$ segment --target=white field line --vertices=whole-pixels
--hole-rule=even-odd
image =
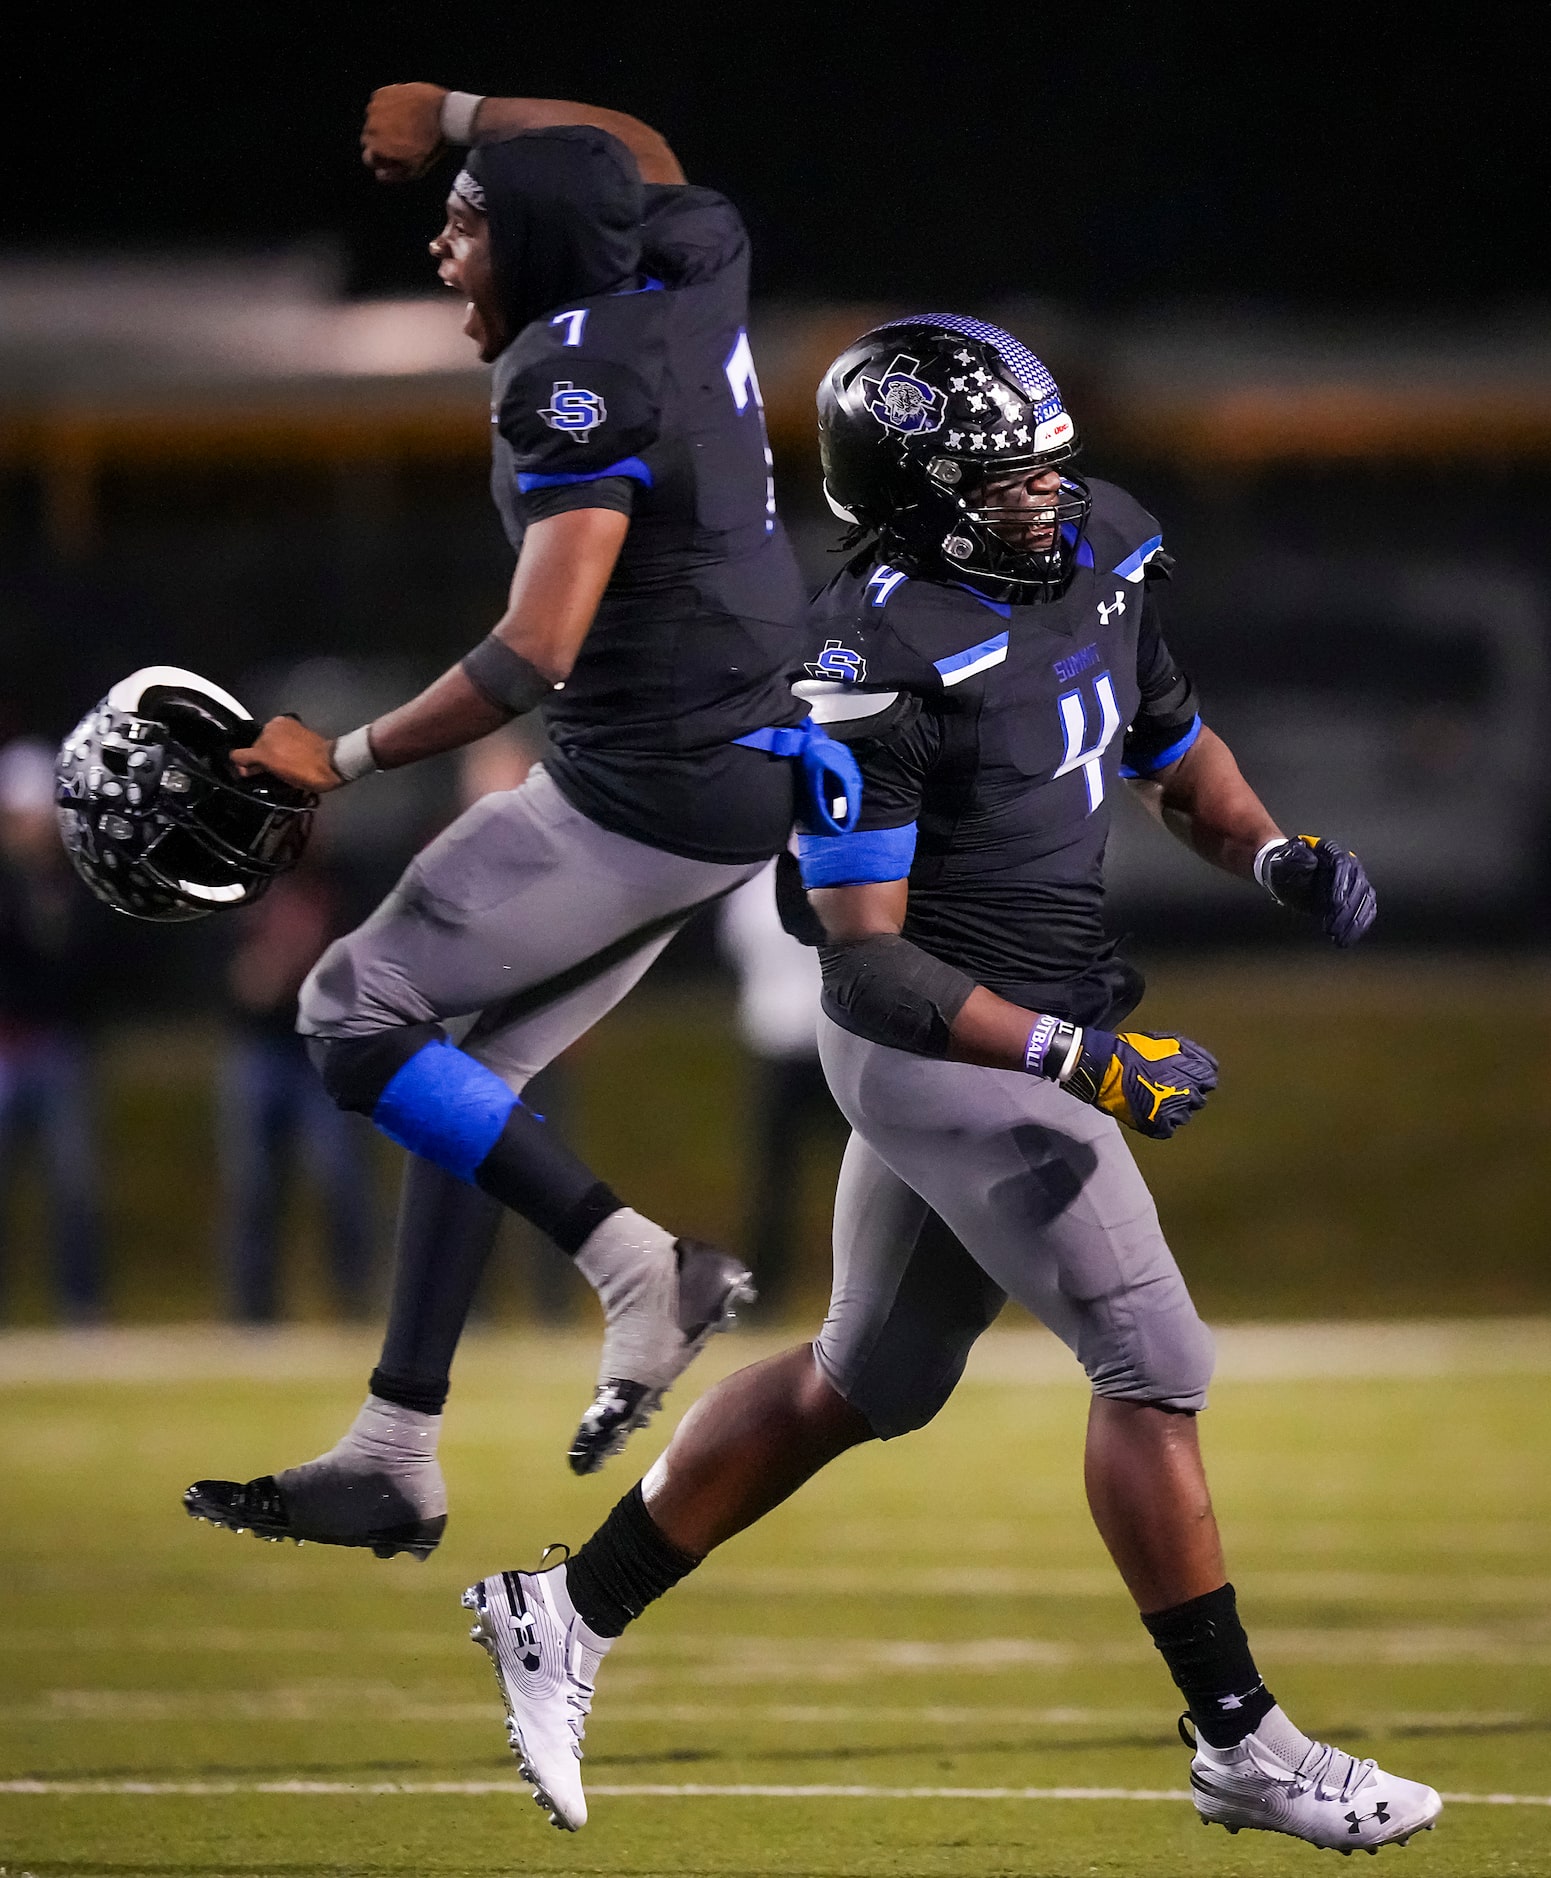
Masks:
[[[1386,1511],[1383,1524],[1386,1547],[1392,1556],[1416,1559],[1417,1571],[1434,1570],[1437,1563],[1430,1554],[1442,1554],[1442,1564],[1456,1566],[1461,1556],[1477,1560],[1490,1555],[1530,1558],[1538,1565],[1551,1557],[1551,1510],[1540,1516],[1525,1512],[1510,1518],[1393,1517]],[[1252,1515],[1241,1512],[1233,1518],[1231,1535],[1235,1553],[1257,1551],[1268,1568],[1337,1569],[1343,1554],[1369,1554],[1373,1548],[1353,1518]],[[823,1529],[824,1560],[838,1564],[850,1556],[905,1564],[915,1557],[922,1566],[939,1562],[941,1538],[918,1513],[825,1518]],[[951,1542],[955,1561],[1001,1563],[1024,1556],[1030,1543],[1030,1522],[1007,1516],[955,1518]],[[1086,1549],[1081,1538],[1070,1542],[1073,1552]]]
[[[217,1324],[0,1332],[0,1386],[100,1383],[152,1384],[239,1381],[338,1381],[369,1361],[376,1347],[366,1333],[305,1326],[250,1331]],[[1217,1329],[1217,1379],[1226,1382],[1551,1374],[1551,1316],[1448,1321],[1229,1325]],[[596,1360],[596,1339],[576,1332],[477,1335],[469,1340],[464,1364],[472,1372],[524,1377],[533,1387],[590,1374]],[[1072,1356],[1051,1335],[1034,1327],[990,1332],[977,1343],[967,1374],[971,1383],[1084,1385]],[[792,1333],[741,1333],[727,1346],[738,1366],[792,1342]]]
[[[342,1685],[325,1689],[287,1689],[219,1695],[143,1690],[52,1689],[28,1701],[0,1706],[0,1725],[218,1721],[325,1721],[356,1718],[365,1710],[377,1723],[490,1723],[501,1712],[495,1700],[439,1701],[372,1686]],[[715,1722],[856,1728],[858,1723],[915,1723],[945,1727],[1004,1726],[1051,1728],[1154,1728],[1173,1739],[1169,1713],[1157,1705],[1103,1706],[921,1703],[911,1704],[664,1702],[627,1700],[609,1703],[601,1718],[608,1723],[678,1723],[699,1727]],[[1361,1712],[1356,1718],[1366,1733],[1422,1730],[1435,1733],[1542,1727],[1551,1733],[1551,1719],[1523,1710],[1405,1710]]]
[[[674,1783],[593,1783],[587,1789],[591,1798],[704,1798],[1025,1801],[1188,1801],[1188,1790],[1079,1787],[1022,1788],[894,1787],[867,1785],[795,1785]],[[530,1798],[528,1784],[511,1781],[341,1782],[293,1780],[265,1781],[88,1781],[28,1779],[0,1782],[0,1794],[55,1796],[213,1797],[243,1794],[291,1796],[437,1796],[474,1797],[495,1795]],[[1442,1798],[1450,1804],[1551,1807],[1551,1795],[1445,1793]]]
[[[881,1674],[996,1674],[1008,1670],[1056,1670],[1100,1664],[1154,1664],[1157,1654],[1145,1636],[1080,1643],[1059,1639],[995,1636],[944,1641],[842,1637],[771,1637],[725,1634],[712,1638],[636,1637],[610,1664],[608,1686],[613,1691],[691,1682],[698,1688],[720,1684],[857,1681]],[[1551,1632],[1538,1622],[1530,1635],[1518,1620],[1501,1628],[1427,1625],[1352,1629],[1257,1626],[1256,1652],[1266,1662],[1551,1666]],[[443,1656],[459,1640],[459,1625],[440,1632],[375,1632],[359,1636],[246,1628],[214,1631],[19,1628],[0,1632],[0,1654],[229,1654],[371,1656],[375,1653]],[[382,1687],[363,1678],[330,1679],[347,1688]]]
[[[1266,1324],[1243,1323],[1214,1328],[1217,1381],[1235,1383],[1310,1380],[1406,1379],[1551,1373],[1551,1317],[1407,1322],[1397,1321]],[[975,1346],[967,1372],[968,1380],[984,1383],[1056,1382],[1076,1369],[1073,1360],[1051,1335],[1030,1329],[988,1334]]]
[[[706,1605],[861,1598],[871,1605],[882,1599],[1096,1601],[1119,1605],[1125,1593],[1110,1566],[1047,1568],[966,1563],[948,1566],[819,1565],[758,1567],[719,1566],[694,1584],[694,1595]],[[1443,1606],[1485,1615],[1495,1610],[1551,1611],[1551,1574],[1509,1572],[1442,1573],[1420,1562],[1416,1571],[1394,1572],[1347,1568],[1243,1569],[1238,1579],[1261,1604],[1347,1605],[1395,1612],[1398,1606]],[[418,1629],[398,1637],[379,1632],[369,1636],[340,1632],[305,1644],[288,1642],[284,1632],[260,1639],[266,1648],[331,1655],[382,1652],[405,1655],[438,1648],[445,1639]],[[65,1648],[67,1633],[46,1632],[47,1641],[29,1642],[25,1631],[16,1637],[0,1635],[0,1651]],[[210,1643],[169,1639],[162,1647],[170,1650],[227,1653],[247,1646],[230,1641],[231,1632]],[[267,1590],[270,1582],[266,1574],[257,1581]]]
[[[917,1596],[921,1597],[1115,1599],[1115,1573],[1108,1567],[1040,1568],[965,1565],[914,1568],[809,1566],[721,1569],[706,1580],[700,1594],[772,1598]],[[1241,1574],[1257,1598],[1382,1604],[1415,1603],[1462,1605],[1524,1604],[1539,1608],[1551,1606],[1551,1576],[1523,1574],[1440,1575],[1434,1572],[1399,1573],[1344,1569],[1266,1570]]]

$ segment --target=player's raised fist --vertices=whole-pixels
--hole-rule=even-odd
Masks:
[[[1359,858],[1329,839],[1301,834],[1264,849],[1256,861],[1256,876],[1278,902],[1315,917],[1334,944],[1344,949],[1356,944],[1370,928],[1376,915],[1376,893]]]
[[[1186,1037],[1162,1037],[1140,1032],[1113,1034],[1089,1026],[1083,1030],[1079,1061],[1062,1085],[1070,1093],[1112,1115],[1125,1126],[1153,1138],[1167,1139],[1190,1119],[1217,1085],[1218,1062],[1209,1052]]]
[[[290,785],[320,794],[341,786],[343,779],[330,761],[330,741],[289,715],[270,719],[252,745],[232,750],[230,757],[232,766],[242,777],[265,771]]]
[[[442,150],[441,112],[447,89],[427,83],[403,83],[378,88],[369,100],[360,141],[363,161],[380,182],[407,181],[424,173]]]

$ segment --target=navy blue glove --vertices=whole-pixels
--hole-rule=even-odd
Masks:
[[[1315,917],[1334,944],[1344,949],[1356,944],[1370,928],[1376,915],[1376,893],[1358,857],[1327,839],[1304,835],[1293,837],[1262,850],[1255,863],[1256,878],[1279,903]]]
[[[1152,1138],[1167,1139],[1191,1118],[1217,1084],[1217,1060],[1190,1039],[1135,1032],[1116,1034],[1085,1026],[1077,1064],[1061,1085],[1070,1093],[1112,1115],[1124,1125]]]

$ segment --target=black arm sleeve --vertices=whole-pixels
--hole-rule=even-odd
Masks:
[[[1141,696],[1135,718],[1126,735],[1123,753],[1124,774],[1147,777],[1166,767],[1186,752],[1199,730],[1199,701],[1192,681],[1176,664],[1163,637],[1157,580],[1150,578],[1145,582],[1138,647],[1137,675]]]
[[[632,478],[604,476],[591,480],[532,490],[520,496],[523,518],[529,524],[563,513],[588,508],[605,509],[628,516],[632,514],[636,484]]]
[[[869,1040],[915,1055],[942,1058],[947,1052],[953,1022],[976,985],[967,974],[936,959],[900,935],[876,935],[845,946],[824,946],[820,951],[823,980],[822,1008],[835,1024]]]
[[[914,1054],[941,1058],[947,1051],[952,1023],[974,987],[973,978],[934,957],[900,935],[877,935],[848,945],[820,944],[824,1010],[836,1024],[872,1041]],[[940,724],[933,713],[918,711],[913,718],[853,746],[863,777],[863,806],[857,829],[847,835],[799,838],[804,882],[810,888],[896,880],[908,876],[925,781],[940,746]]]

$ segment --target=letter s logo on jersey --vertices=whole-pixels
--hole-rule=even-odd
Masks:
[[[590,431],[603,423],[608,415],[602,397],[587,388],[574,386],[571,381],[558,381],[553,384],[550,405],[539,410],[538,414],[546,425],[571,436],[574,441],[583,442]]]
[[[825,644],[818,658],[806,664],[804,669],[816,680],[845,684],[858,684],[866,678],[866,662],[863,656],[838,640],[830,639]]]

